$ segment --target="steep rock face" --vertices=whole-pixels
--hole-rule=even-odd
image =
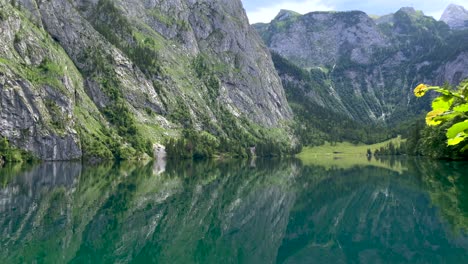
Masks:
[[[316,12],[307,14],[303,16],[286,16],[279,14],[276,19],[272,22],[268,31],[262,33],[268,46],[273,51],[292,60],[301,66],[306,67],[313,67],[323,65],[333,65],[337,63],[340,56],[347,55],[351,55],[351,60],[359,63],[366,64],[370,62],[370,56],[373,50],[386,46],[387,41],[385,36],[375,27],[375,23],[365,13],[356,11],[340,13]]]
[[[270,60],[267,49],[262,43],[256,32],[251,29],[240,1],[151,1],[128,0],[124,1],[116,1],[114,12],[135,26],[127,37],[124,29],[117,29],[126,45],[133,45],[132,33],[136,31],[147,35],[149,29],[166,40],[174,46],[160,53],[171,53],[175,57],[183,54],[195,56],[204,52],[225,66],[235,68],[235,70],[219,76],[223,85],[220,99],[231,105],[233,111],[248,115],[253,120],[267,126],[276,126],[280,120],[289,118],[291,114],[286,102],[280,81]],[[102,34],[100,23],[108,23],[113,17],[105,8],[109,1],[76,1],[71,4],[65,1],[50,1],[39,4],[43,22],[50,33],[57,38],[74,60],[79,64],[80,58],[87,49],[95,48],[96,44],[103,44],[98,49],[104,51],[111,50],[110,57],[117,58],[122,55],[100,39],[95,29]],[[153,88],[137,73],[133,73],[131,61],[123,59],[114,63],[119,66],[119,78],[126,81],[124,88],[139,87],[135,93],[143,92],[155,100],[146,103],[136,100],[133,105],[138,107],[148,103],[161,107]],[[163,61],[168,64],[181,63],[174,61]],[[137,97],[129,95],[127,99],[131,101]],[[84,68],[89,64],[84,62]]]
[[[123,53],[108,42],[85,20],[80,15],[72,5],[67,1],[47,1],[38,3],[39,9],[44,26],[50,35],[62,45],[72,59],[85,74],[94,73],[101,69],[93,68],[94,58],[88,60],[87,56],[91,54],[97,56],[108,57],[114,72],[112,75],[121,83],[122,93],[126,100],[131,105],[136,108],[141,108],[146,105],[150,106],[157,112],[161,113],[163,107],[151,83],[146,79],[141,71],[135,67],[134,63]],[[98,96],[91,97],[98,106],[106,106],[106,100],[103,100]],[[93,89],[93,79],[87,76],[88,89]],[[89,52],[91,50],[97,50],[96,54]],[[98,55],[99,52],[103,53]]]
[[[10,1],[2,0],[2,46],[10,48],[2,50],[0,65],[4,66],[2,86],[9,87],[19,86],[31,104],[26,107],[20,106],[22,100],[6,89],[2,89],[2,101],[10,106],[2,108],[2,120],[1,135],[7,137],[14,145],[32,152],[42,159],[77,159],[83,155],[116,156],[132,156],[135,150],[149,153],[144,146],[146,141],[161,142],[166,136],[176,136],[180,127],[207,131],[215,136],[228,136],[235,128],[249,135],[249,127],[257,124],[264,128],[278,127],[293,116],[286,100],[280,79],[275,70],[268,50],[256,32],[249,26],[247,17],[240,1],[206,1],[124,0],[118,1],[102,0],[52,1],[18,0],[15,7],[11,6]],[[30,92],[31,76],[23,74],[21,80],[13,76],[22,69],[7,70],[10,64],[29,64],[38,67],[48,62],[56,63],[57,59],[65,61],[56,67],[60,74],[51,77],[48,70],[41,73],[64,90],[52,93],[42,82],[44,92]],[[20,132],[41,120],[47,120],[39,105],[45,104],[45,96],[50,99],[70,122],[49,121],[52,125],[56,123],[64,124],[59,131],[53,128],[47,129],[41,125],[41,129],[48,132],[39,133],[32,129],[28,134],[36,135],[27,140],[21,138]],[[16,27],[31,28],[26,39],[18,42],[14,38],[16,30],[10,25],[12,13],[16,16]],[[60,55],[44,55],[49,46],[53,47]],[[35,40],[47,39],[45,44],[33,46]],[[226,120],[230,120],[229,131],[225,127]],[[28,109],[30,116],[24,114],[24,108]],[[33,96],[41,98],[31,103]],[[49,119],[56,115],[49,113]]]
[[[146,1],[132,0],[119,2],[127,16],[134,20],[142,20],[167,39],[175,41],[182,45],[182,49],[193,55],[204,54],[228,68],[219,75],[222,84],[220,100],[232,106],[232,110],[248,115],[252,119],[264,125],[275,126],[279,120],[290,118],[291,114],[282,90],[281,83],[276,73],[269,57],[268,51],[255,31],[249,26],[247,17],[240,1]]]
[[[374,21],[362,12],[316,12],[300,16],[292,16],[282,21],[274,20],[269,24],[254,25],[271,50],[310,73],[315,83],[313,87],[313,91],[328,91],[328,95],[324,93],[310,92],[309,101],[320,105],[328,96],[334,98],[327,107],[332,111],[339,112],[359,121],[384,123],[400,121],[409,118],[408,113],[416,115],[421,112],[428,103],[425,99],[416,101],[411,91],[418,83],[425,82],[441,86],[446,80],[455,85],[468,76],[466,60],[467,45],[459,43],[465,43],[466,34],[452,32],[443,22],[439,22],[412,8],[402,8],[397,12],[380,20]],[[284,86],[291,86],[291,75],[279,70]],[[325,74],[315,74],[319,70]]]
[[[10,6],[1,1],[0,36],[0,131],[2,136],[6,137],[17,146],[29,151],[45,160],[63,160],[76,159],[81,157],[80,141],[77,133],[74,129],[75,121],[73,112],[80,86],[80,76],[73,64],[68,58],[63,50],[59,47],[40,29],[25,21],[23,17]]]
[[[463,51],[454,58],[447,62],[439,66],[439,67],[436,71],[436,83],[442,83],[446,81],[452,84],[457,84],[464,80],[468,75],[468,67],[467,69],[468,61],[468,51]]]
[[[463,29],[467,29],[468,27],[468,12],[463,6],[452,4],[450,4],[445,10],[440,19],[440,21],[442,21],[446,23],[450,26],[450,28],[458,30]]]

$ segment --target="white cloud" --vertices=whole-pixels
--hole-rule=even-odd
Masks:
[[[267,7],[260,7],[254,10],[249,11],[248,15],[250,23],[252,24],[260,22],[269,22],[278,14],[279,10],[283,9],[292,10],[303,14],[314,11],[323,11],[334,10],[333,6],[323,3],[319,0],[300,0],[296,1],[284,1],[280,3],[274,4]]]
[[[445,10],[437,10],[439,11],[425,13],[426,16],[432,16],[434,19],[439,20],[441,17],[444,11]]]
[[[250,23],[269,22],[276,16],[281,9],[286,9],[295,11],[303,14],[314,11],[341,10],[339,11],[357,10],[361,10],[370,14],[376,14],[381,15],[395,12],[400,8],[406,6],[412,6],[418,10],[423,10],[426,15],[432,16],[438,20],[441,16],[446,6],[451,3],[461,5],[468,9],[468,0],[394,0],[390,1],[386,0],[362,1],[338,0],[263,0],[241,0],[248,6],[247,13],[249,17]]]

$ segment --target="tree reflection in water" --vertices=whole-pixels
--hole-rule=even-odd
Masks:
[[[0,230],[0,254],[7,263],[113,263],[117,262],[132,263],[308,263],[372,262],[399,263],[454,262],[467,261],[468,249],[467,196],[466,164],[420,160],[393,161],[394,169],[378,166],[305,166],[295,160],[258,160],[254,161],[205,161],[201,162],[169,161],[167,165],[156,164],[127,163],[86,166],[79,163],[46,163],[30,168],[0,168]]]

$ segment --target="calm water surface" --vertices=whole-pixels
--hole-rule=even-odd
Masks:
[[[297,161],[259,160],[253,162],[207,162],[159,164],[112,164],[97,166],[85,166],[78,163],[48,163],[30,167],[10,166],[0,170],[0,263],[286,263],[468,263],[468,164],[462,163],[415,160],[377,162],[356,166],[340,160],[328,166],[310,164],[304,165]]]

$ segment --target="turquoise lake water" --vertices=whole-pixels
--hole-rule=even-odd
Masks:
[[[419,159],[385,162],[378,166],[333,166],[304,165],[298,160],[215,161],[154,163],[128,163],[87,166],[77,163],[47,163],[25,167],[18,165],[0,168],[0,263],[291,263],[468,263],[468,164],[459,162],[439,162]]]

